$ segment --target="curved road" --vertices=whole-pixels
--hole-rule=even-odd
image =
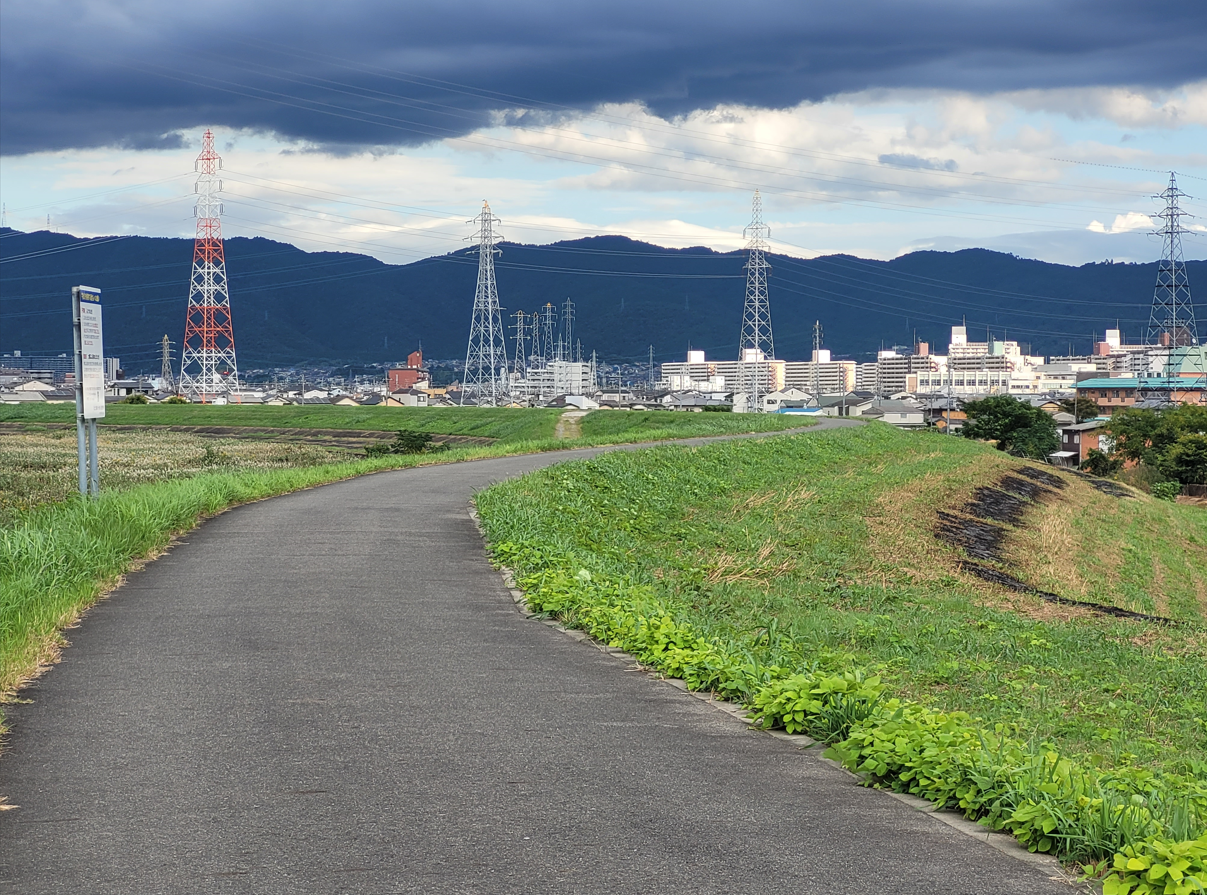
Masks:
[[[9,751],[0,761],[0,790],[19,808],[0,813],[0,891],[7,893],[518,893],[1000,893],[1069,893],[1068,886],[886,795],[854,785],[848,776],[784,741],[753,731],[700,700],[630,668],[624,661],[521,615],[487,559],[466,507],[474,491],[500,479],[594,451],[492,460],[383,473],[240,507],[205,523],[87,614],[62,662],[22,694],[33,702],[12,707]]]

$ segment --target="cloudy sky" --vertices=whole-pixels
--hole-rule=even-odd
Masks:
[[[1207,2],[858,0],[850,2],[530,2],[354,0],[190,4],[0,0],[0,193],[9,226],[80,234],[192,235],[194,160],[205,127],[213,127],[224,162],[225,233],[268,236],[310,249],[360,251],[397,263],[457,249],[473,229],[465,223],[489,198],[506,239],[530,243],[617,232],[665,245],[740,248],[754,188],[761,189],[776,251],[803,255],[842,252],[885,259],[918,248],[985,246],[1052,261],[1153,260],[1161,242],[1147,233],[1170,170],[1176,170],[1198,236],[1186,239],[1186,256],[1207,259]]]

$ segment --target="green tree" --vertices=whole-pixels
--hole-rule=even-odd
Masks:
[[[1087,458],[1080,466],[1081,470],[1088,472],[1093,475],[1101,477],[1108,477],[1114,475],[1123,466],[1123,458],[1113,456],[1096,449],[1091,449],[1088,453]]]
[[[1112,439],[1114,453],[1126,459],[1141,462],[1150,462],[1154,459],[1153,440],[1161,424],[1160,415],[1155,411],[1145,408],[1126,408],[1115,411],[1105,429]]]
[[[964,437],[995,441],[999,449],[1017,456],[1043,460],[1060,447],[1055,424],[1051,416],[1042,410],[1008,395],[998,395],[975,401],[965,402],[964,407],[968,420],[960,431]]]
[[[1192,433],[1183,435],[1166,451],[1162,466],[1164,472],[1183,484],[1207,484],[1207,434]]]
[[[1061,410],[1074,416],[1076,422],[1082,422],[1096,418],[1100,415],[1100,409],[1096,401],[1084,396],[1064,399],[1058,403]]]

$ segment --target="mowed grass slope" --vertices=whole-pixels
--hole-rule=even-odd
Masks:
[[[963,554],[933,537],[937,509],[959,510],[976,489],[1023,463],[975,442],[871,424],[855,429],[722,443],[695,448],[668,446],[559,466],[496,486],[477,496],[478,507],[492,542],[521,542],[572,553],[584,568],[652,585],[681,620],[750,651],[793,655],[801,668],[881,667],[892,693],[945,709],[960,709],[1026,737],[1050,738],[1063,752],[1104,768],[1134,763],[1185,773],[1207,775],[1207,605],[1199,598],[1207,570],[1207,512],[1140,496],[1123,500],[1102,494],[1071,474],[1059,498],[1034,507],[1008,537],[1003,567],[1031,583],[1077,597],[1166,612],[1182,622],[1174,627],[1115,619],[990,586],[961,570]],[[1133,573],[1141,567],[1154,569],[1146,580]],[[1057,564],[1072,571],[1062,577],[1052,570]]]

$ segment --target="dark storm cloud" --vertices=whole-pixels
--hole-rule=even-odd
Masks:
[[[5,4],[0,32],[0,152],[9,153],[108,145],[144,148],[175,145],[177,130],[204,125],[255,129],[337,150],[416,143],[469,132],[489,121],[494,109],[530,109],[553,115],[610,101],[640,101],[664,116],[727,102],[777,108],[868,88],[927,88],[982,92],[1034,88],[1105,86],[1169,88],[1207,77],[1207,2],[1159,3],[1118,0],[978,2],[974,0],[710,3],[694,0],[596,3],[463,0],[418,4],[369,0],[328,3],[270,0],[249,4],[217,0],[193,5],[147,0],[43,3]]]

